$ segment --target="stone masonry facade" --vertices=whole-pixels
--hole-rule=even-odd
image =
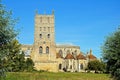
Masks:
[[[80,72],[84,71],[87,66],[88,62],[91,60],[96,60],[97,58],[92,54],[92,50],[85,55],[80,51],[80,47],[75,45],[65,44],[56,44],[55,39],[55,18],[54,11],[52,11],[52,14],[40,14],[36,13],[35,16],[34,34],[34,41],[33,45],[27,45],[23,44],[21,48],[22,52],[23,50],[27,58],[31,58],[33,61],[35,65],[36,66],[34,66],[36,70],[43,70],[53,72],[57,72],[61,71],[62,72],[66,71],[73,72]]]

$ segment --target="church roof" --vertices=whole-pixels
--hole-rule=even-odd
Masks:
[[[88,58],[91,59],[98,59],[92,54],[88,54]]]
[[[56,44],[56,47],[59,48],[78,48],[79,49],[81,47],[71,44]]]
[[[33,47],[33,45],[31,44],[22,44],[21,47]]]
[[[86,60],[86,58],[81,52],[77,57],[77,59],[82,59]]]
[[[90,60],[98,59],[92,54],[92,50],[90,48],[90,53],[87,53],[87,58]]]
[[[74,59],[73,55],[69,53],[69,54],[66,55],[65,59]]]

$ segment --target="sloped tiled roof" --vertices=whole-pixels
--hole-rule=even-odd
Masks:
[[[56,58],[64,58],[58,53],[56,53]]]
[[[91,59],[98,59],[92,54],[88,54],[88,58]]]
[[[87,54],[87,58],[90,60],[94,60],[97,59],[92,53],[92,49],[90,49],[90,53]]]
[[[65,59],[74,59],[73,55],[69,53],[69,54],[66,55]]]
[[[86,58],[81,52],[77,57],[77,59],[82,59],[86,60]]]

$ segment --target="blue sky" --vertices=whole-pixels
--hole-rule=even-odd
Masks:
[[[19,18],[19,22],[16,24],[16,28],[19,29],[20,29],[19,39],[20,43],[25,44],[33,44],[34,38],[34,22],[35,10],[37,9],[40,15],[45,13],[50,15],[53,9],[55,12],[55,26],[56,36],[55,34],[56,39],[56,43],[65,43],[74,44],[80,46],[82,52],[83,51],[85,53],[91,49],[93,50],[93,54],[98,57],[100,58],[101,56],[101,52],[100,48],[104,41],[105,41],[105,37],[117,29],[120,24],[120,0],[3,0],[2,3],[5,4],[8,10],[12,10],[13,12],[13,17],[15,18]]]

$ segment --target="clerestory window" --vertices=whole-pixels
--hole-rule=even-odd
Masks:
[[[71,53],[70,52],[70,50],[67,50],[67,54]]]
[[[63,51],[61,50],[59,50],[59,53],[62,57],[63,55]]]

